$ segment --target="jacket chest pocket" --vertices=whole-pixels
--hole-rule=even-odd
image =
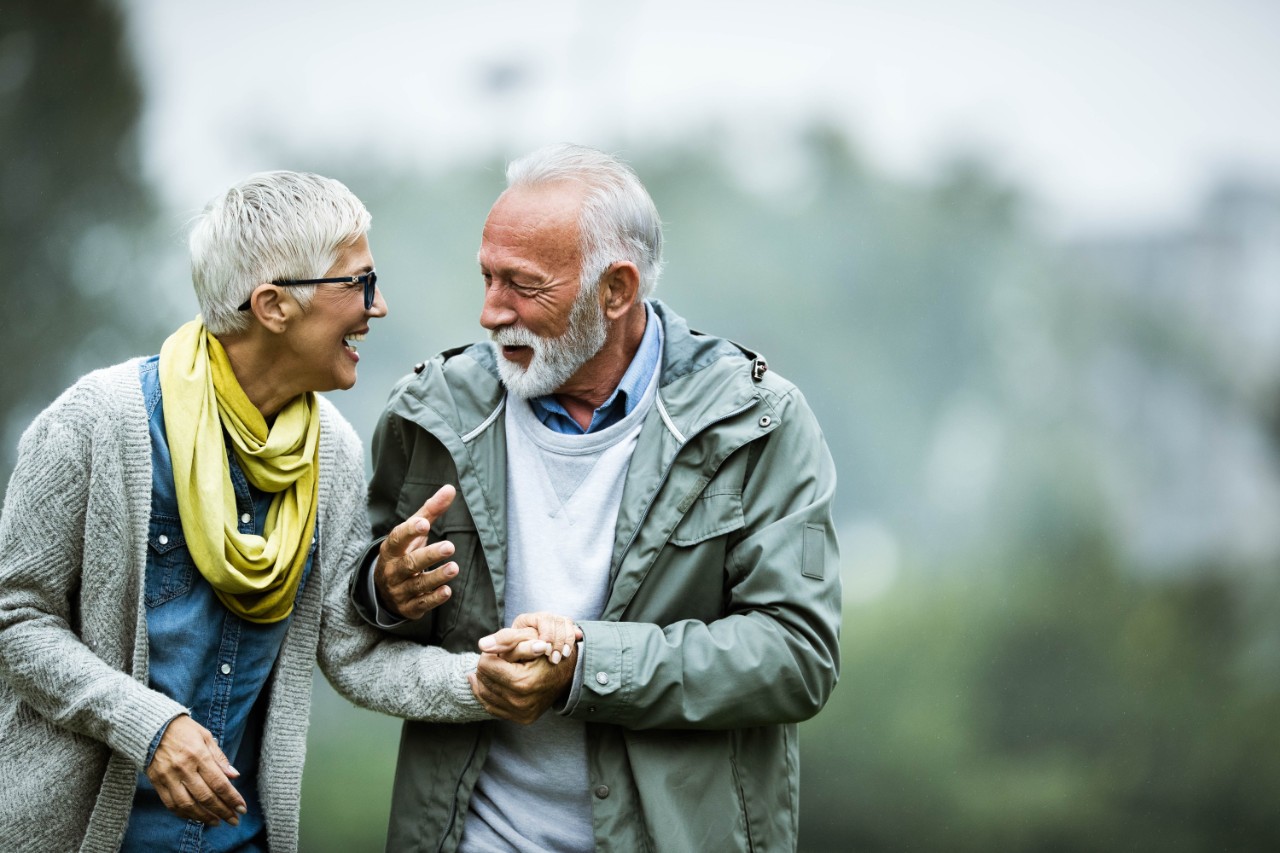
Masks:
[[[658,499],[656,510],[680,514],[670,528],[652,566],[636,589],[623,618],[641,619],[666,624],[683,619],[710,621],[723,616],[735,581],[727,556],[745,533],[744,491],[747,451],[745,447],[733,452],[708,478],[705,471],[689,471],[682,478],[670,480],[671,491]]]
[[[703,494],[693,502],[675,527],[631,602],[625,618],[666,624],[685,619],[711,621],[722,616],[728,588],[731,583],[726,562],[731,543],[744,526],[742,493]]]
[[[742,528],[744,524],[743,501],[741,491],[715,494],[704,494],[695,500],[685,515],[675,528],[669,541],[673,545],[680,547],[691,547]]]
[[[743,446],[730,455],[708,480],[700,480],[705,484],[699,492],[692,492],[679,501],[684,513],[673,530],[668,540],[671,545],[681,548],[690,548],[740,530],[745,527],[743,496],[749,449]],[[719,548],[724,549],[723,537]]]
[[[180,520],[162,516],[153,516],[149,525],[148,550],[144,589],[144,599],[147,607],[156,607],[187,594],[191,588],[195,567],[186,544]]]

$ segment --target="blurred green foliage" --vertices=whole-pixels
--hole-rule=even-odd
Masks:
[[[144,260],[156,210],[140,175],[136,129],[142,106],[141,92],[125,47],[121,12],[114,4],[87,0],[7,0],[0,9],[0,259],[5,273],[4,327],[0,339],[0,359],[11,368],[0,372],[0,411],[19,414],[23,424],[64,387],[85,371],[137,353],[130,337],[153,334],[159,323],[139,307],[148,297]],[[10,439],[0,456],[0,471],[6,482],[18,436],[10,424]]]
[[[684,145],[624,152],[649,187],[667,224],[668,267],[657,292],[699,328],[741,340],[801,387],[823,423],[841,476],[837,507],[847,591],[843,678],[829,707],[802,728],[802,850],[1048,851],[1271,849],[1280,845],[1277,720],[1280,716],[1280,585],[1268,560],[1225,553],[1183,554],[1155,563],[1135,557],[1132,517],[1188,459],[1163,442],[1180,425],[1109,364],[1151,378],[1212,428],[1229,413],[1280,458],[1280,395],[1233,384],[1234,364],[1190,312],[1170,311],[1168,294],[1148,295],[1119,273],[1110,284],[1040,227],[1037,208],[978,157],[955,157],[926,181],[891,179],[862,159],[851,139],[818,123],[795,141],[798,166],[782,184],[759,181],[771,163],[744,166],[718,143],[715,128],[692,129]],[[84,369],[157,349],[165,331],[195,308],[156,300],[153,270],[180,270],[186,261],[138,173],[139,86],[124,52],[116,6],[79,0],[45,4],[26,1],[0,9],[0,245],[7,276],[0,403],[9,436],[0,465],[6,479],[18,428]],[[341,177],[374,211],[372,243],[391,314],[372,328],[356,389],[331,397],[366,437],[394,380],[422,357],[479,337],[480,285],[474,262],[483,216],[503,185],[500,162],[460,164],[425,175],[339,160],[322,151],[292,151],[276,161]],[[301,814],[303,851],[381,850],[399,723],[349,706],[318,678]],[[1262,488],[1278,476],[1274,464],[1245,470]],[[1121,401],[1117,428],[1097,398]]]
[[[1034,851],[1178,851],[1275,849],[1280,837],[1274,794],[1280,789],[1278,714],[1280,697],[1272,684],[1260,684],[1240,667],[1246,623],[1229,583],[1205,576],[1164,583],[1128,580],[1106,551],[1085,543],[1060,565],[1009,567],[997,583],[954,579],[903,583],[886,601],[846,612],[844,681],[826,711],[802,728],[802,849],[809,851],[865,850]]]

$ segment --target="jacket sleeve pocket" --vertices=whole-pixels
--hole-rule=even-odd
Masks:
[[[822,525],[814,524],[805,524],[802,545],[802,572],[804,576],[820,580],[824,579],[825,553],[825,529]]]

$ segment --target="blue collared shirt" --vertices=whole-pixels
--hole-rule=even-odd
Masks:
[[[640,346],[614,392],[594,413],[589,426],[584,430],[552,395],[533,398],[528,401],[539,421],[557,433],[568,434],[583,434],[595,432],[622,420],[640,401],[658,364],[661,352],[661,329],[651,306],[646,303],[646,328]]]
[[[193,719],[209,730],[240,775],[233,783],[249,807],[236,827],[224,822],[213,828],[177,817],[164,806],[145,772],[139,773],[133,807],[122,850],[225,851],[266,851],[266,833],[257,784],[261,733],[269,699],[268,680],[291,619],[269,624],[249,623],[228,611],[191,560],[181,525],[164,422],[157,356],[141,364],[139,375],[148,416],[152,451],[152,499],[145,581],[150,686],[189,708]],[[228,455],[241,532],[262,533],[272,496],[249,484],[233,453]],[[316,549],[314,539],[298,595],[309,573]],[[153,754],[164,732],[160,731],[151,745]]]

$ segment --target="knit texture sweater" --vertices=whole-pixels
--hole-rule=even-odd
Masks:
[[[150,445],[136,360],[88,374],[51,404],[24,433],[0,519],[0,847],[4,851],[117,851],[127,823],[136,782],[152,738],[166,721],[187,709],[148,687],[148,645],[143,595],[151,495]],[[389,714],[421,720],[468,721],[488,718],[464,680],[475,667],[476,655],[448,653],[377,633],[356,615],[347,594],[351,571],[369,543],[361,444],[349,425],[322,397],[317,558],[277,658],[262,742],[259,783],[271,851],[295,851],[313,665],[317,660],[335,688],[353,702]]]

